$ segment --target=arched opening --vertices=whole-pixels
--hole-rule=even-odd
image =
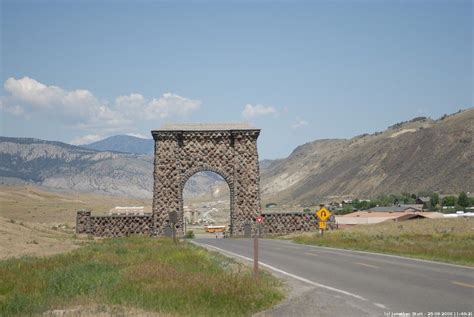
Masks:
[[[231,188],[232,185],[217,171],[203,170],[192,173],[192,171],[185,178],[182,192],[183,202],[183,220],[186,231],[192,230],[194,234],[207,235],[222,237],[226,234],[230,234],[232,221]]]

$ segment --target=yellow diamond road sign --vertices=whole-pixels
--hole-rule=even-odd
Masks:
[[[331,216],[331,212],[324,207],[322,207],[322,208],[318,210],[316,214],[321,221],[325,221]]]

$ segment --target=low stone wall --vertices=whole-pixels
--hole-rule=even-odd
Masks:
[[[92,216],[90,211],[78,211],[76,218],[76,234],[86,234],[99,237],[117,237],[133,235],[152,235],[152,214],[113,215],[99,216]]]
[[[154,232],[153,227],[152,214],[139,214],[96,216],[92,216],[90,211],[78,211],[76,219],[76,234],[87,234],[92,236],[105,237],[116,237],[134,235],[152,235]],[[288,213],[265,213],[261,215],[264,219],[261,229],[263,234],[286,234],[296,232],[301,232],[314,231],[318,229],[318,220],[314,213],[290,212]]]
[[[288,213],[263,213],[262,216],[264,218],[262,227],[263,231],[263,234],[286,234],[294,232],[301,232],[314,231],[318,229],[318,220],[315,213],[292,212]]]

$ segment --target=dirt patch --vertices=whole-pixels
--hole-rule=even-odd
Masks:
[[[120,306],[102,305],[97,305],[93,306],[80,306],[72,308],[51,310],[44,313],[42,316],[47,317],[87,317],[91,316],[98,317],[106,317],[113,316],[118,317],[122,316],[135,317],[161,317],[168,316],[170,317],[174,315],[160,313],[150,312],[145,311],[140,309],[133,308]]]

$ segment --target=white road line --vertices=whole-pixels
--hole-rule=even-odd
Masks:
[[[274,271],[293,278],[314,286],[326,289],[335,292],[350,296],[363,301],[367,301],[368,300],[359,295],[335,288],[322,284],[315,282],[299,276],[293,274],[274,267],[265,263],[259,261],[259,264],[264,267],[268,268]],[[253,261],[253,259],[219,248],[208,244],[193,242],[199,245],[205,245],[211,248],[218,250],[218,251],[242,258],[248,261]]]
[[[387,309],[388,308],[384,305],[379,303],[374,302],[373,304],[378,307],[383,309]]]
[[[469,284],[460,282],[452,281],[452,283],[458,285],[471,288],[474,288],[474,285],[473,284]]]

